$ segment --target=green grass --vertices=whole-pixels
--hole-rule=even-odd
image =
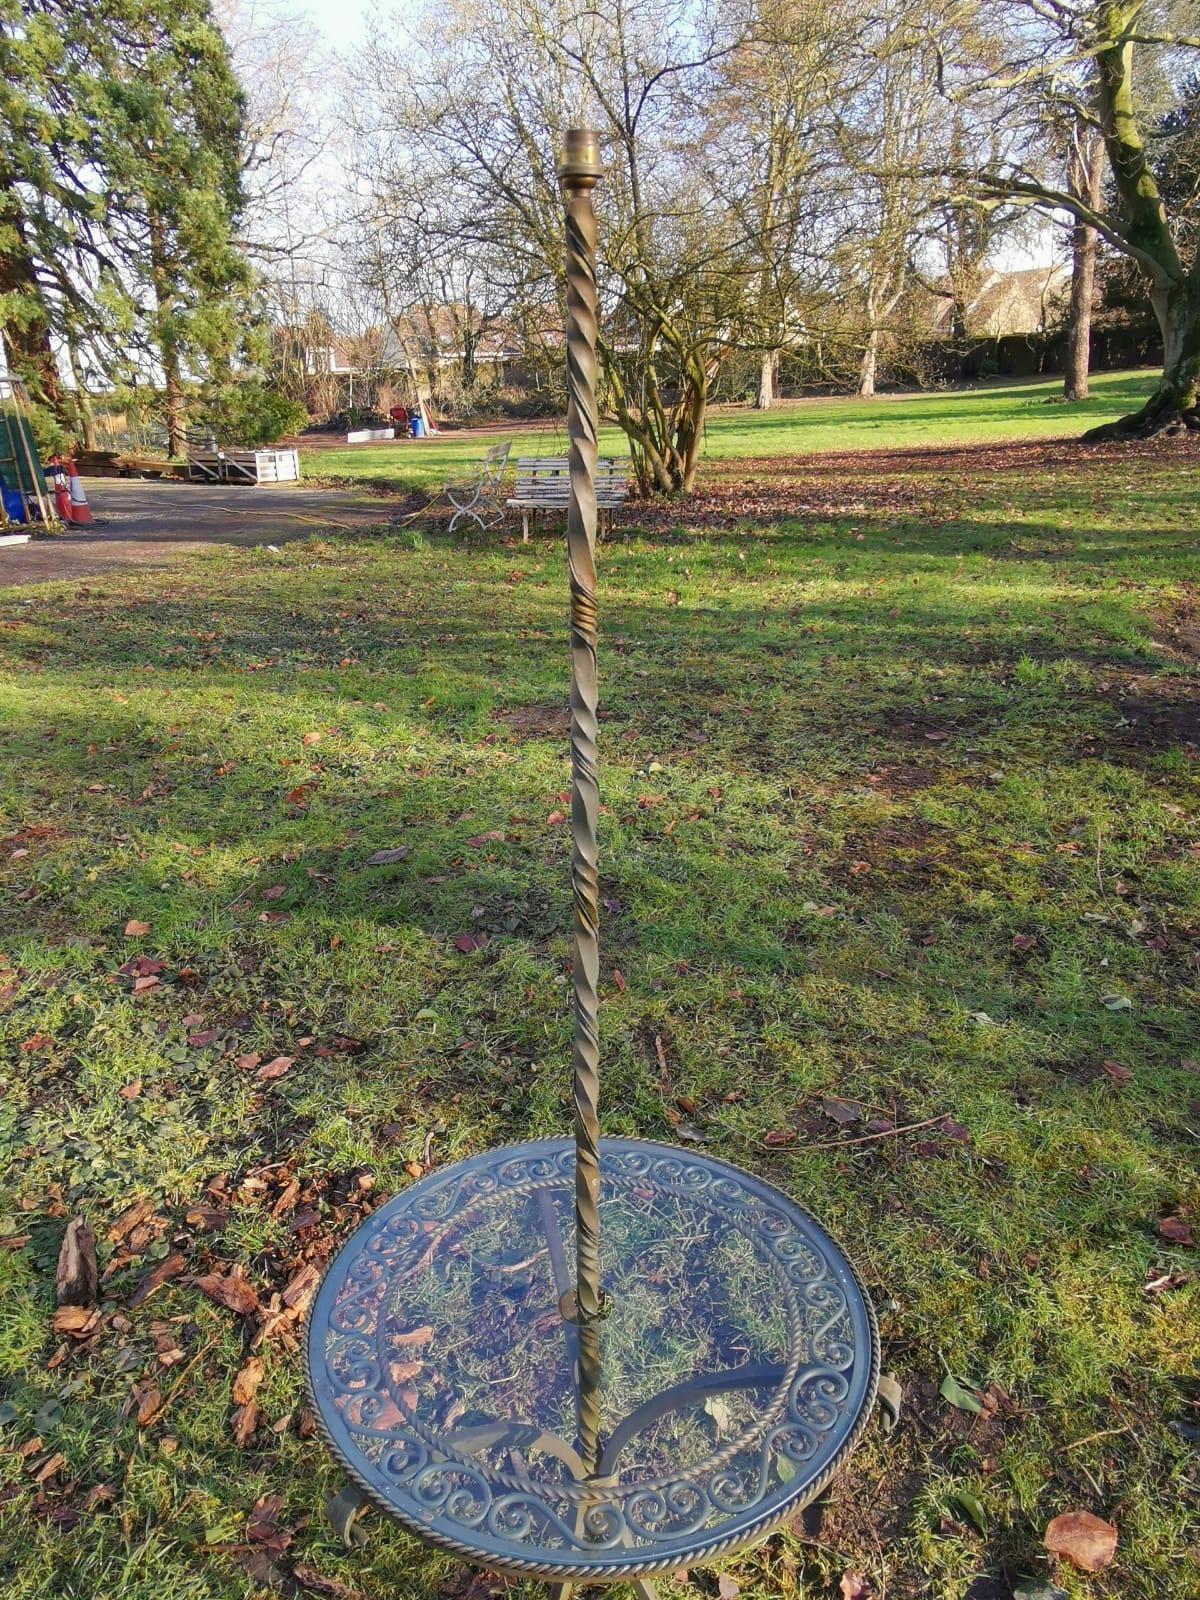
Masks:
[[[1007,1596],[1021,1575],[1048,1576],[1041,1531],[1055,1513],[1086,1508],[1119,1524],[1119,1555],[1105,1575],[1057,1574],[1070,1596],[1152,1600],[1197,1592],[1197,1255],[1158,1236],[1158,1219],[1182,1211],[1200,1232],[1198,1039],[1197,482],[1191,456],[1111,449],[1088,460],[1061,446],[842,468],[780,459],[775,473],[709,470],[701,498],[607,544],[601,558],[604,1117],[609,1130],[670,1140],[681,1101],[713,1151],[777,1181],[825,1219],[863,1269],[907,1403],[898,1433],[873,1428],[817,1514],[728,1566],[746,1600],[819,1600],[857,1569],[891,1600]],[[0,1457],[0,1563],[9,1600],[233,1600],[269,1592],[244,1566],[247,1516],[258,1495],[282,1495],[280,1571],[314,1570],[367,1596],[460,1594],[449,1563],[373,1517],[366,1550],[342,1550],[320,1510],[339,1475],[301,1423],[300,1358],[286,1338],[265,1342],[264,1423],[244,1450],[230,1436],[231,1389],[250,1331],[177,1277],[137,1310],[128,1298],[150,1265],[180,1251],[190,1274],[236,1262],[265,1299],[355,1225],[365,1197],[396,1192],[431,1134],[434,1161],[568,1128],[567,878],[564,581],[560,540],[456,546],[433,527],[267,550],[213,549],[166,570],[0,594],[0,1365],[9,1404]],[[88,1216],[102,1241],[104,1330],[54,1365],[52,1270],[66,1218]],[[953,1124],[859,1143],[821,1110],[831,1094],[902,1126],[947,1114]],[[975,1417],[938,1397],[947,1371],[993,1395],[995,1410]],[[123,1254],[106,1231],[135,1198],[152,1201],[154,1219]],[[134,953],[163,961],[162,983],[136,999],[117,970]],[[128,1399],[140,1381],[157,1384],[167,1409],[139,1430]],[[247,1051],[296,1060],[272,1085],[236,1063]],[[312,1224],[272,1214],[293,1173]],[[402,844],[412,853],[396,867],[368,868],[371,853]],[[229,1211],[223,1233],[194,1220],[199,1201]],[[712,1595],[713,1575],[699,1571],[670,1595]],[[66,1461],[39,1489],[33,1475],[54,1451]],[[980,1502],[987,1532],[972,1528],[961,1495]],[[466,955],[452,941],[474,930],[489,942]]]
[[[785,402],[765,415],[743,408],[713,411],[706,428],[705,457],[712,461],[848,450],[938,446],[1071,435],[1137,408],[1152,390],[1158,374],[1141,371],[1095,375],[1090,400],[1070,407],[1061,400],[1061,379],[987,385],[975,389],[886,396],[872,400],[838,399]],[[434,440],[303,451],[302,470],[306,479],[359,483],[398,489],[438,489],[446,478],[469,467],[498,436],[472,434],[470,429]],[[513,455],[566,453],[565,435],[561,421],[549,420],[542,425],[513,427]],[[601,452],[627,455],[628,442],[618,428],[601,429]]]

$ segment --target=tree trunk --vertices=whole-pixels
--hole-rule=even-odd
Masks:
[[[774,351],[763,352],[756,396],[753,409],[764,411],[770,410],[775,398],[775,383],[778,353]]]
[[[1164,361],[1159,387],[1139,411],[1084,435],[1084,440],[1200,430],[1200,273],[1184,266],[1148,161],[1132,87],[1133,41],[1128,37],[1143,6],[1140,0],[1102,0],[1099,21],[1114,43],[1096,53],[1097,85],[1103,137],[1124,214],[1122,231],[1150,281],[1151,297],[1163,337]]]
[[[1200,432],[1200,281],[1185,280],[1152,291],[1151,297],[1162,334],[1164,350],[1163,374],[1156,390],[1139,411],[1084,434],[1085,441],[1116,437],[1148,437],[1167,433]]]
[[[152,286],[155,297],[155,331],[164,380],[165,410],[168,455],[173,458],[182,457],[185,450],[185,406],[179,350],[173,319],[174,297],[171,270],[164,228],[160,220],[151,214],[149,224]]]
[[[876,394],[877,382],[879,339],[879,330],[872,327],[860,360],[857,393],[860,398],[871,398]]]
[[[1063,397],[1072,402],[1084,401],[1089,396],[1090,344],[1097,251],[1097,233],[1093,227],[1077,218],[1072,230],[1072,276]],[[1101,138],[1085,130],[1079,133],[1070,163],[1069,189],[1095,210],[1100,205],[1104,147]]]

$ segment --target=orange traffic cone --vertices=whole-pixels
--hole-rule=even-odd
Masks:
[[[70,512],[70,520],[78,525],[87,525],[93,523],[93,518],[80,477],[73,459],[68,457],[67,474],[69,486]]]
[[[49,464],[52,469],[55,505],[60,519],[65,523],[71,523],[73,519],[71,498],[66,474],[60,461],[56,456]]]

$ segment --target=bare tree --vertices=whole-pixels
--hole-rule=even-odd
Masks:
[[[1049,101],[1072,115],[1080,126],[1094,128],[1106,151],[1113,180],[1111,197],[1085,195],[1082,184],[1057,184],[1047,177],[1042,148],[1033,140],[1010,157],[961,174],[982,197],[1017,201],[1055,213],[1066,213],[1135,264],[1146,280],[1164,343],[1163,371],[1156,391],[1139,411],[1089,435],[1141,433],[1183,426],[1200,430],[1200,255],[1178,218],[1169,216],[1147,152],[1148,123],[1154,114],[1145,89],[1153,64],[1178,62],[1181,76],[1187,56],[1200,48],[1200,35],[1173,24],[1195,17],[1194,4],[1155,4],[1150,0],[1008,0],[991,6],[1000,64],[984,75],[959,64],[957,93],[1005,94],[1015,119],[1024,103]],[[954,64],[943,62],[948,84],[955,78]]]
[[[1067,331],[1067,350],[1064,378],[1064,398],[1073,402],[1087,400],[1089,392],[1091,329],[1094,304],[1098,237],[1096,228],[1080,216],[1075,216],[1071,231],[1072,276]],[[1076,197],[1093,213],[1101,207],[1105,161],[1104,142],[1095,124],[1074,122],[1067,162],[1067,191]]]

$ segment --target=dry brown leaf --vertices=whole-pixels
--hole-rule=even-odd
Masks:
[[[1194,1243],[1194,1238],[1189,1224],[1185,1218],[1178,1214],[1160,1219],[1158,1226],[1159,1235],[1168,1242],[1190,1248]]]
[[[150,933],[150,923],[131,918],[124,927],[124,937],[139,937]]]
[[[255,1076],[261,1081],[273,1081],[285,1075],[293,1064],[295,1058],[286,1056],[280,1056],[258,1068]]]
[[[133,1384],[132,1397],[135,1404],[137,1425],[144,1428],[150,1424],[162,1409],[162,1395],[156,1384],[149,1381]]]
[[[1118,1529],[1112,1524],[1085,1511],[1071,1511],[1056,1517],[1048,1524],[1044,1536],[1045,1547],[1052,1554],[1087,1572],[1100,1572],[1112,1562],[1117,1547]]]
[[[366,865],[371,866],[377,866],[397,863],[403,861],[411,852],[411,847],[404,846],[377,851],[367,858]]]

